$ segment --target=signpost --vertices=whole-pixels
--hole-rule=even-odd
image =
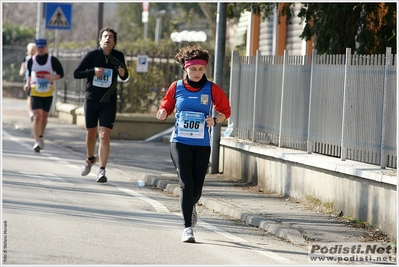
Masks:
[[[143,2],[142,7],[143,8],[142,15],[142,21],[144,24],[144,40],[147,39],[148,23],[148,19],[149,11],[148,13],[149,6],[149,2]]]
[[[65,30],[71,30],[72,26],[72,4],[68,3],[45,3],[45,29],[55,29],[55,56],[58,57],[58,29]],[[54,93],[53,100],[50,112],[50,116],[55,116],[55,105],[57,101],[57,93]],[[54,85],[56,87],[57,80]]]

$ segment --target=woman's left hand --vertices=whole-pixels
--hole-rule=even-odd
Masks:
[[[205,120],[206,123],[210,126],[215,126],[215,122],[213,117],[207,116]]]

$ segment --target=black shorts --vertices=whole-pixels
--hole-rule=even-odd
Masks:
[[[43,111],[48,112],[50,111],[51,106],[53,98],[53,96],[47,97],[43,97],[31,96],[31,102],[32,110],[39,109],[43,109]]]
[[[115,121],[116,115],[116,109],[117,111],[116,103],[103,103],[91,101],[86,99],[84,103],[84,112],[86,128],[93,128],[98,126],[98,125],[112,129]]]

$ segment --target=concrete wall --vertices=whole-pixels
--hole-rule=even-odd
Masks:
[[[351,161],[342,161],[338,158],[331,157],[315,154],[311,154],[301,151],[273,147],[231,138],[221,138],[219,170],[227,177],[260,186],[267,192],[275,192],[285,196],[304,201],[309,201],[309,197],[317,199],[324,203],[331,203],[335,212],[343,211],[344,215],[369,223],[379,228],[395,240],[397,236],[397,183],[396,170],[390,170],[382,169],[377,166]]]
[[[11,97],[21,99],[25,99],[27,96],[23,89],[24,83],[20,82],[8,82],[3,80],[2,83],[2,96],[5,97]]]

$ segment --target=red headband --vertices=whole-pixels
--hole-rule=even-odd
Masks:
[[[202,65],[206,66],[207,65],[207,61],[202,59],[193,59],[195,60],[190,60],[186,61],[184,67],[185,69],[189,67],[189,66],[196,65]]]

